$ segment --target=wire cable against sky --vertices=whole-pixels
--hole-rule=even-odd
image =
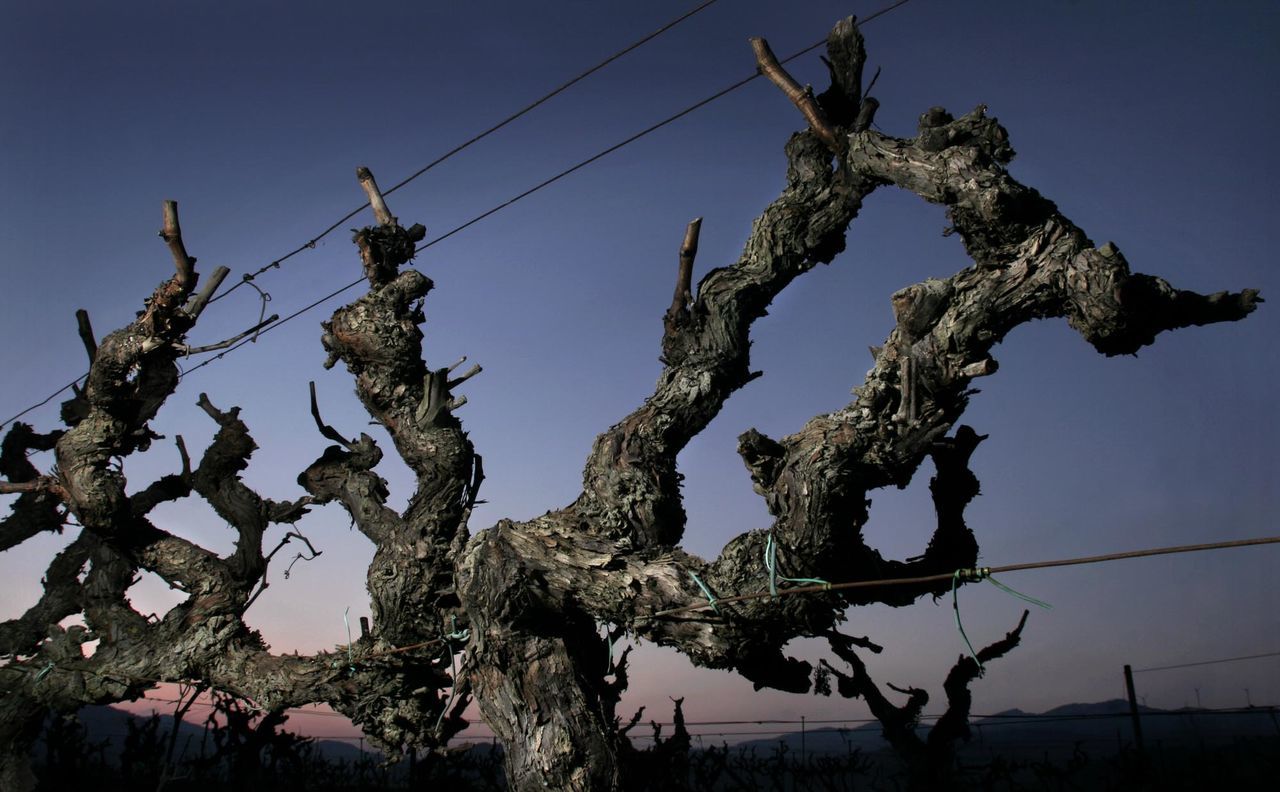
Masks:
[[[607,156],[743,87],[762,75],[758,71],[752,74],[601,151],[567,168],[419,246],[415,250],[415,255],[443,241]],[[230,354],[238,349],[325,302],[359,285],[365,280],[361,277],[262,329],[253,340],[245,339],[220,353],[183,372],[180,378]],[[825,38],[779,60],[780,64],[788,63],[826,44]],[[857,28],[909,1],[900,0],[858,21]],[[362,210],[366,204],[337,223],[335,227]]]
[[[563,178],[636,141],[733,92],[762,76],[758,70],[752,74],[701,100],[551,177],[504,202],[418,247],[415,252],[419,253],[434,245],[558,181]],[[785,64],[814,50],[826,43],[826,38],[779,60],[779,64]],[[888,6],[857,22],[856,27],[860,27],[878,17],[904,4],[910,0],[899,0],[895,4]]]
[[[433,168],[525,115],[584,79],[671,29],[717,2],[719,0],[707,0],[701,4],[626,47],[618,51],[497,123],[456,146],[383,192],[387,196],[413,181]],[[221,294],[211,298],[210,303],[226,296],[245,283],[273,268],[278,268],[281,263],[307,249],[314,249],[315,244],[371,205],[366,201],[330,225],[316,236],[284,256],[245,276]]]
[[[67,390],[77,385],[88,376],[87,373],[73,380],[52,393],[41,401],[30,406],[21,411],[0,424],[1,429],[32,411],[41,407],[48,403]]]
[[[420,246],[415,252],[421,252],[577,171],[748,84],[760,76],[758,71],[745,78],[570,167]],[[389,193],[403,186],[435,165],[517,118],[583,78],[673,27],[714,2],[710,0],[584,73],[504,121],[463,144],[384,192]],[[251,339],[245,339],[214,356],[182,372],[180,378],[221,359],[312,309],[360,284],[364,279],[360,278],[320,298],[261,330]],[[365,203],[334,223],[322,233],[280,258],[254,272],[244,275],[240,281],[209,301],[214,302],[240,286],[305,250],[313,248],[318,241],[367,207]],[[62,387],[39,403],[25,409],[1,423],[0,428],[47,403],[79,382],[83,376]],[[856,26],[860,27],[906,4],[910,0],[899,0],[857,21]],[[778,61],[783,64],[809,53],[827,42],[825,38]]]
[[[999,573],[1097,563],[1107,561],[1272,544],[1280,544],[1280,536],[1258,538],[1166,547],[1047,561],[1021,563],[979,568],[983,576]],[[775,594],[767,591],[718,597],[715,603],[722,605],[773,597],[827,592],[846,589],[936,583],[956,580],[956,571],[908,578],[874,579],[803,586],[778,590]],[[707,610],[710,606],[705,601],[636,617],[640,621],[691,612]]]
[[[576,84],[718,2],[718,0],[707,0],[589,68],[502,120],[456,146],[383,192],[384,195],[395,192],[443,162],[510,124]],[[215,302],[255,278],[305,250],[314,248],[316,243],[368,207],[369,203],[365,202],[292,251],[251,273],[243,275],[241,279],[225,291],[213,297],[209,302]],[[49,402],[84,379],[86,375],[82,375],[54,392],[44,399],[0,423],[0,429]],[[203,363],[183,373],[188,373],[207,364]],[[350,287],[343,287],[335,296]],[[221,359],[225,353],[211,359]]]
[[[1273,657],[1280,657],[1280,652],[1269,652],[1265,653],[1185,663],[1137,669],[1132,669],[1132,673],[1137,673],[1169,670],[1249,660]]]
[[[416,248],[415,255],[447,239],[555,183],[577,171],[742,87],[758,77],[758,73],[739,81],[716,93],[577,163],[472,218]],[[339,295],[359,285],[365,280],[361,277],[263,329],[258,335],[264,335],[302,314]],[[182,377],[228,355],[248,343],[247,338],[219,354],[183,372]],[[780,61],[784,63],[811,51],[825,42],[819,42]],[[362,207],[338,222],[334,227],[359,212]]]

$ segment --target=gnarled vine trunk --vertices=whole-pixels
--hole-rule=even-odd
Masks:
[[[1061,317],[1106,356],[1134,352],[1164,330],[1243,318],[1261,301],[1254,290],[1202,296],[1133,271],[1114,244],[1097,246],[1050,202],[1004,169],[1014,155],[1006,131],[980,107],[958,118],[937,107],[924,112],[914,138],[894,138],[871,128],[878,101],[862,94],[863,42],[852,17],[836,25],[828,40],[831,86],[817,97],[793,83],[760,39],[754,43],[758,64],[801,111],[809,126],[786,143],[787,186],[756,221],[739,259],[692,282],[699,224],[687,228],[661,342],[663,371],[645,402],[598,437],[585,463],[582,492],[573,502],[528,522],[501,521],[472,535],[467,524],[483,478],[482,464],[454,412],[472,373],[424,363],[420,327],[432,282],[407,265],[424,228],[399,226],[366,169],[358,174],[379,222],[354,235],[370,289],[324,322],[323,347],[354,376],[358,397],[417,478],[415,492],[403,512],[388,507],[386,485],[375,471],[384,451],[367,433],[354,438],[325,423],[312,396],[317,428],[333,444],[298,477],[308,495],[290,502],[265,499],[238,478],[256,446],[237,410],[199,401],[219,430],[196,464],[178,437],[182,470],[131,493],[114,463],[157,440],[147,425],[177,385],[176,359],[225,270],[202,291],[170,205],[164,231],[178,272],[155,291],[137,320],[97,342],[82,321],[92,368],[83,389],[63,407],[67,429],[43,435],[16,423],[3,440],[3,492],[20,493],[0,528],[0,550],[76,520],[81,534],[51,563],[40,603],[0,627],[0,786],[17,790],[31,786],[25,756],[43,714],[136,697],[159,681],[194,680],[274,710],[314,702],[330,703],[387,750],[442,746],[466,724],[461,715],[472,698],[503,745],[512,789],[612,789],[625,787],[626,737],[614,712],[626,678],[625,658],[605,670],[606,642],[625,632],[680,650],[698,665],[734,670],[760,687],[810,691],[816,670],[782,651],[794,637],[823,636],[854,671],[817,670],[822,685],[835,674],[842,694],[865,697],[904,753],[927,752],[912,729],[923,703],[914,693],[905,708],[887,704],[853,649],[875,645],[836,631],[848,607],[870,603],[906,604],[950,585],[933,582],[722,602],[729,595],[775,589],[782,578],[882,580],[935,575],[973,566],[979,545],[963,514],[979,487],[967,463],[983,437],[958,422],[976,379],[997,370],[990,351],[1013,327],[1034,319]],[[749,328],[789,283],[844,250],[846,230],[872,192],[891,185],[943,206],[974,264],[948,278],[927,280],[892,295],[895,321],[854,401],[778,440],[749,429],[738,450],[774,521],[768,529],[739,534],[712,560],[679,549],[685,522],[676,459],[736,390],[751,381]],[[368,573],[372,629],[338,654],[272,655],[242,616],[265,579],[264,532],[273,524],[297,525],[313,504],[338,502],[377,549]],[[922,554],[908,561],[887,560],[863,540],[870,490],[905,482],[932,455],[937,526]],[[221,557],[150,522],[156,505],[194,495],[204,498],[238,533],[235,552]],[[147,620],[130,607],[125,595],[137,569],[153,572],[188,596],[159,620]],[[960,662],[947,682],[948,714],[935,729],[939,745],[963,735],[973,669]],[[52,448],[58,468],[42,475],[26,460],[26,451]],[[1016,644],[1021,627],[983,653],[992,660]],[[88,629],[61,630],[59,620],[83,612]],[[99,640],[91,658],[79,646]]]

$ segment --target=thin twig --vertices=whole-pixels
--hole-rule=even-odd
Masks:
[[[288,579],[293,565],[299,560],[312,560],[323,552],[316,550],[305,535],[295,528],[286,533],[278,545],[263,558],[263,569],[261,581],[258,587],[246,602],[244,609],[247,610],[270,585],[267,575],[267,567],[276,553],[294,538],[302,540],[313,555],[306,557],[299,552],[284,572],[284,577]]]
[[[177,349],[185,356],[220,350],[231,346],[253,334],[257,333],[265,327],[275,322],[280,318],[276,313],[236,336],[215,344],[198,347],[190,347],[183,345],[178,345]]]
[[[293,566],[299,561],[308,561],[313,560],[323,552],[316,550],[307,542],[309,549],[313,555],[307,556],[300,552],[296,554],[283,574],[287,580],[291,573]]]
[[[264,560],[269,562],[274,555],[294,538],[301,540],[307,547],[309,551],[313,554],[304,560],[311,560],[324,552],[316,550],[307,537],[296,529],[288,531],[277,547],[267,554]]]
[[[355,444],[347,439],[332,427],[324,423],[319,412],[316,390],[314,381],[309,381],[310,397],[310,407],[313,418],[321,434],[328,439],[338,443],[351,450],[355,451]]]

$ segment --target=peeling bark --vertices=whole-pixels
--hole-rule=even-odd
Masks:
[[[424,227],[401,228],[367,169],[357,173],[378,222],[353,234],[369,290],[322,323],[327,368],[342,362],[353,377],[358,398],[414,474],[416,487],[404,511],[391,509],[377,441],[323,423],[313,386],[310,407],[320,434],[332,443],[297,478],[307,495],[295,500],[267,499],[239,478],[256,446],[238,407],[221,408],[202,393],[198,404],[219,429],[195,467],[179,436],[180,470],[131,493],[120,461],[158,439],[148,424],[178,383],[175,359],[225,271],[217,270],[203,290],[169,202],[162,232],[177,273],[156,289],[135,321],[96,342],[86,314],[78,324],[92,367],[83,387],[62,407],[67,430],[41,434],[15,423],[0,446],[0,493],[19,493],[0,527],[0,551],[75,519],[80,534],[50,565],[41,601],[0,628],[0,786],[29,789],[25,752],[42,714],[135,697],[158,682],[192,680],[271,710],[321,701],[348,715],[384,750],[441,747],[466,725],[461,714],[474,695],[484,718],[505,743],[510,788],[614,789],[624,787],[631,750],[616,707],[626,680],[626,659],[606,668],[606,642],[628,632],[677,649],[698,665],[735,670],[759,686],[804,693],[813,686],[814,668],[782,651],[794,637],[825,636],[853,674],[825,665],[817,676],[867,700],[893,743],[911,755],[942,756],[965,734],[975,663],[962,658],[944,684],[950,707],[925,744],[913,730],[928,694],[905,688],[906,705],[893,705],[870,679],[852,647],[875,644],[836,633],[848,607],[872,603],[904,605],[944,590],[936,583],[872,587],[715,604],[707,599],[769,590],[794,578],[882,580],[932,575],[974,565],[979,544],[963,513],[980,488],[967,463],[984,436],[958,424],[975,378],[997,372],[991,350],[1012,328],[1034,319],[1062,317],[1103,355],[1132,353],[1165,330],[1244,318],[1262,301],[1255,290],[1202,296],[1136,272],[1111,242],[1097,247],[1046,198],[1009,176],[1009,134],[980,107],[958,119],[940,107],[924,112],[914,138],[893,138],[870,128],[879,103],[863,83],[864,43],[852,17],[835,26],[827,43],[831,87],[816,95],[794,83],[760,39],[753,45],[761,67],[800,111],[809,127],[786,142],[787,185],[756,221],[738,260],[693,280],[700,220],[690,224],[680,248],[673,299],[662,320],[662,373],[645,401],[598,437],[584,465],[582,492],[573,502],[527,522],[502,521],[472,536],[468,524],[484,471],[457,415],[477,366],[455,377],[460,363],[434,369],[423,359],[423,305],[434,284],[408,265]],[[844,251],[846,230],[874,190],[891,184],[944,207],[974,264],[948,278],[927,280],[892,295],[894,326],[851,403],[774,440],[751,428],[739,437],[739,453],[773,520],[769,528],[738,535],[712,560],[679,549],[685,523],[676,458],[737,390],[761,374],[750,369],[750,327],[793,280]],[[269,526],[296,524],[312,505],[338,503],[376,548],[367,576],[373,619],[358,641],[310,656],[275,655],[244,622],[244,611],[266,587]],[[863,540],[873,489],[906,485],[926,458],[933,458],[936,529],[918,557],[888,560]],[[202,498],[236,533],[235,551],[224,558],[160,528],[149,519],[157,505],[189,497]],[[187,597],[163,616],[137,614],[125,595],[139,569],[155,573]],[[57,466],[43,474],[26,457],[33,450],[53,450]],[[1016,645],[1022,625],[978,656],[996,658]],[[86,626],[61,629],[58,621],[82,613]],[[91,658],[80,645],[99,641]]]

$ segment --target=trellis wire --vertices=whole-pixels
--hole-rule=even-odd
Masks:
[[[998,573],[1097,563],[1107,561],[1280,543],[1280,536],[1258,538],[1156,548],[1091,556],[1044,561],[1019,563],[985,568],[988,575]],[[897,585],[910,585],[950,581],[957,575],[954,571],[914,577],[863,580],[803,586],[777,590],[775,594],[767,591],[719,597],[715,599],[717,606],[773,597],[827,592],[841,590]],[[689,612],[705,611],[711,605],[700,603],[657,611],[651,614],[639,616],[637,620],[654,619]]]

